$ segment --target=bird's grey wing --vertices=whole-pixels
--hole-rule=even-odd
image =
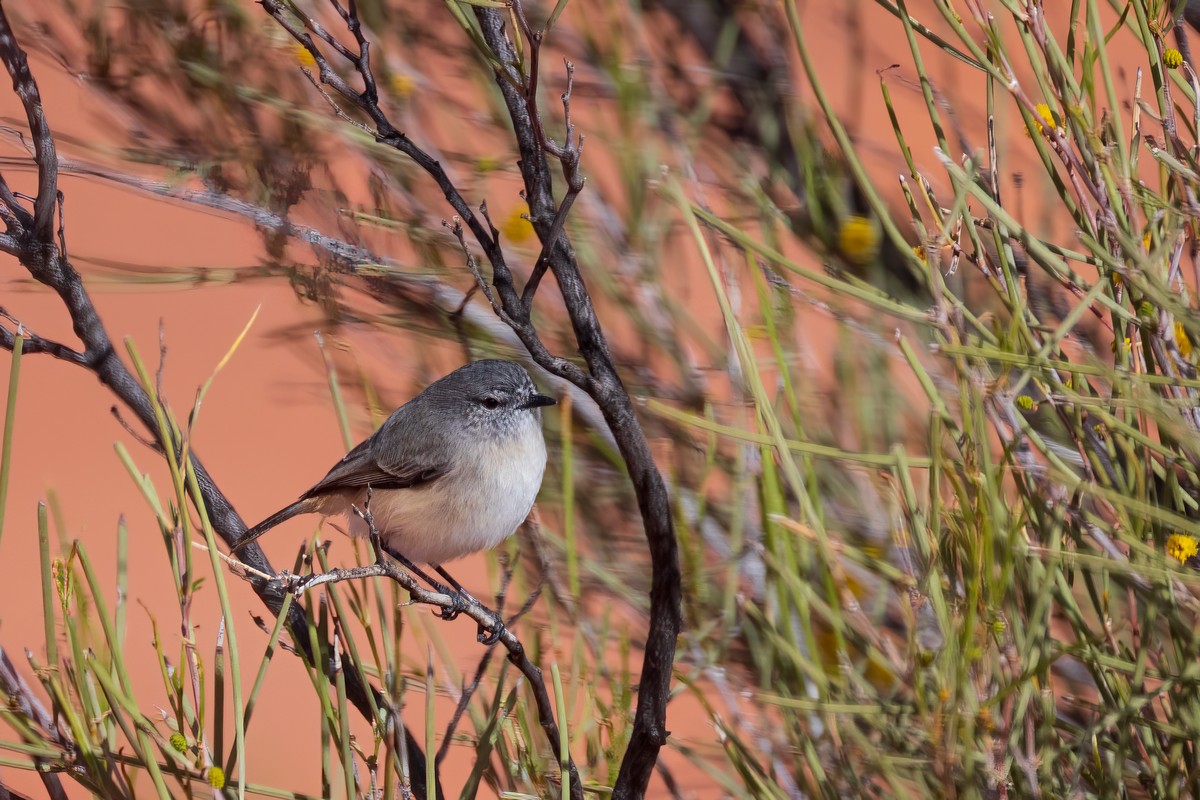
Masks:
[[[353,449],[319,482],[305,493],[304,498],[345,490],[370,487],[381,490],[411,488],[433,480],[448,472],[449,465],[436,456],[416,457],[411,454],[395,454],[402,456],[383,459],[377,457],[371,437]]]

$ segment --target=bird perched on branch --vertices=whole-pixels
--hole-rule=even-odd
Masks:
[[[234,548],[235,552],[279,524],[299,514],[348,515],[351,535],[366,536],[372,533],[366,520],[355,511],[368,508],[382,549],[442,592],[453,594],[415,565],[430,564],[467,600],[477,602],[443,569],[442,564],[495,546],[511,535],[530,513],[542,481],[546,460],[540,408],[555,404],[555,399],[539,393],[527,371],[514,361],[482,360],[465,366],[436,381],[394,412],[373,435],[346,454],[322,479],[293,502],[248,530]]]

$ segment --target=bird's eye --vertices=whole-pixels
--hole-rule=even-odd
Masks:
[[[501,405],[501,401],[495,397],[489,396],[481,399],[481,404],[488,409],[496,409]]]

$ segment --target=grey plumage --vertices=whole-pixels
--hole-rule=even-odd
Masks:
[[[351,514],[351,533],[362,535],[366,528],[352,513],[352,506],[362,507],[368,486],[372,489],[371,509],[383,542],[413,561],[436,564],[496,545],[514,531],[532,507],[546,462],[540,408],[556,401],[538,393],[527,371],[514,361],[482,360],[465,366],[433,383],[393,413],[377,431],[345,455],[326,475],[295,501],[248,530],[236,550],[281,523],[301,513]]]

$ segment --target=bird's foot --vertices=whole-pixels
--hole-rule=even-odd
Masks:
[[[496,644],[506,631],[506,627],[500,614],[495,612],[491,612],[493,617],[490,629],[481,624],[478,629],[477,639],[479,643],[488,646]]]
[[[304,576],[293,574],[288,574],[288,587],[293,594],[297,597],[302,596],[310,586],[313,580],[319,573],[313,573],[309,575]]]
[[[443,620],[454,620],[463,613],[467,611],[471,604],[468,599],[458,592],[445,587],[439,587],[440,592],[447,595],[451,598],[451,605],[439,607],[436,615]]]

